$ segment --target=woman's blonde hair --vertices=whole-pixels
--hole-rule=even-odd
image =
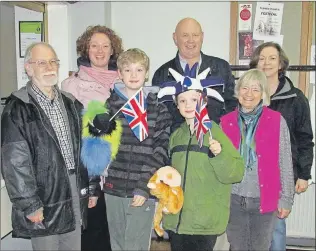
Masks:
[[[235,97],[238,98],[239,94],[240,88],[246,85],[251,81],[258,81],[258,84],[262,93],[263,105],[267,106],[270,105],[270,95],[269,88],[265,74],[261,70],[255,69],[251,69],[247,71],[239,78],[239,79],[236,85],[235,86]]]

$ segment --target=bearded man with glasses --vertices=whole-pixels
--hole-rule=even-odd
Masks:
[[[89,196],[93,197],[97,191],[98,184],[89,184],[88,173],[80,161],[81,123],[80,115],[83,108],[82,104],[70,94],[59,90],[57,86],[58,80],[59,60],[54,50],[49,44],[40,42],[30,45],[27,49],[25,55],[25,69],[30,80],[25,87],[11,94],[6,103],[1,119],[1,145],[2,157],[1,170],[12,205],[12,217],[13,237],[31,238],[33,250],[81,250],[81,227],[85,228]]]

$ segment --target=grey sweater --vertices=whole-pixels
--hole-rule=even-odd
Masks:
[[[292,208],[294,195],[294,185],[293,181],[294,177],[292,164],[292,160],[290,138],[288,127],[284,118],[281,116],[280,129],[280,142],[279,161],[281,184],[281,191],[280,198],[278,204],[278,208],[290,209]],[[258,198],[260,197],[260,192],[258,174],[258,164],[256,160],[251,168],[245,168],[245,171],[243,179],[240,183],[233,184],[232,189],[232,193],[241,196],[245,197]]]

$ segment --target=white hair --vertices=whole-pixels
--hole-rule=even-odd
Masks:
[[[53,47],[49,44],[45,42],[35,42],[37,43],[32,43],[32,44],[28,46],[25,52],[24,60],[24,64],[26,64],[32,57],[32,49],[38,45],[42,45],[47,47],[51,49],[56,56],[57,58],[57,55]]]
[[[262,93],[263,105],[269,106],[270,102],[270,94],[269,87],[267,81],[266,75],[261,70],[255,69],[251,69],[247,71],[246,71],[239,79],[236,85],[235,86],[235,97],[238,98],[240,88],[245,85],[251,81],[258,81],[258,84]]]

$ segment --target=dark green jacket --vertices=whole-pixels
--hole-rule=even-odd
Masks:
[[[184,191],[184,204],[182,209],[177,215],[165,215],[163,221],[164,229],[173,231],[180,234],[211,235],[220,234],[224,232],[228,223],[230,202],[231,184],[242,181],[244,170],[244,164],[241,156],[224,133],[216,123],[212,122],[211,132],[214,139],[220,142],[222,149],[221,153],[215,157],[209,150],[209,132],[204,136],[204,140],[202,148],[199,147],[195,134],[191,135],[188,124],[184,123],[171,135],[169,144],[172,166],[180,172],[182,179],[182,187]]]

